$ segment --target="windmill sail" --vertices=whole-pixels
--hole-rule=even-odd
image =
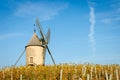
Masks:
[[[47,43],[49,40],[50,35],[50,31],[49,29],[47,35],[48,35],[45,39],[45,37],[42,30],[41,24],[39,22],[38,17],[36,20],[36,24],[40,34],[43,40],[43,43]],[[49,54],[50,55],[53,62],[55,65],[55,62],[49,48],[47,44],[45,44],[45,46]]]
[[[49,43],[50,39],[50,29],[48,29],[48,30],[45,40],[46,38],[47,45]]]
[[[55,65],[55,62],[51,53],[47,45],[46,46],[46,47],[48,51],[49,55],[50,55],[53,62]]]
[[[44,35],[42,31],[41,24],[39,22],[38,17],[36,20],[36,24],[39,32],[41,36],[43,39],[44,40],[45,40]]]

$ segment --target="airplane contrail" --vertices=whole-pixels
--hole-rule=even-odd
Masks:
[[[96,23],[95,16],[95,9],[94,8],[90,6],[90,20],[89,18],[90,24],[90,31],[88,36],[89,36],[90,41],[92,49],[93,55],[93,57],[95,57],[96,51],[96,43],[94,35],[95,33],[94,29],[95,27],[95,21]]]

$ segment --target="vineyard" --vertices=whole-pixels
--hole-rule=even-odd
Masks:
[[[120,66],[116,64],[108,65],[91,64],[61,64],[59,65],[54,65],[38,66],[24,66],[14,67],[4,68],[0,69],[0,80],[120,80]]]

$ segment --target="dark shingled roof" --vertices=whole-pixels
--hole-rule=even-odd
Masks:
[[[27,45],[28,46],[38,46],[36,45],[41,46],[42,46],[42,42],[38,37],[36,33],[34,31],[34,34],[33,34],[31,39]]]

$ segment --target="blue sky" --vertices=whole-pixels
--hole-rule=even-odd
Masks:
[[[34,32],[34,28],[35,28],[33,25],[35,22],[36,17],[38,17],[41,23],[45,33],[46,33],[48,28],[52,29],[51,30],[51,36],[50,40],[49,47],[55,60],[57,64],[62,63],[82,63],[86,62],[102,64],[120,64],[120,0],[20,0],[22,1],[16,0],[0,0],[0,56],[1,54],[0,63],[0,67],[13,65],[18,58],[21,53],[25,48],[31,37]],[[50,57],[47,52],[46,57],[46,64],[53,64]],[[17,65],[25,65],[25,53],[23,56]]]

